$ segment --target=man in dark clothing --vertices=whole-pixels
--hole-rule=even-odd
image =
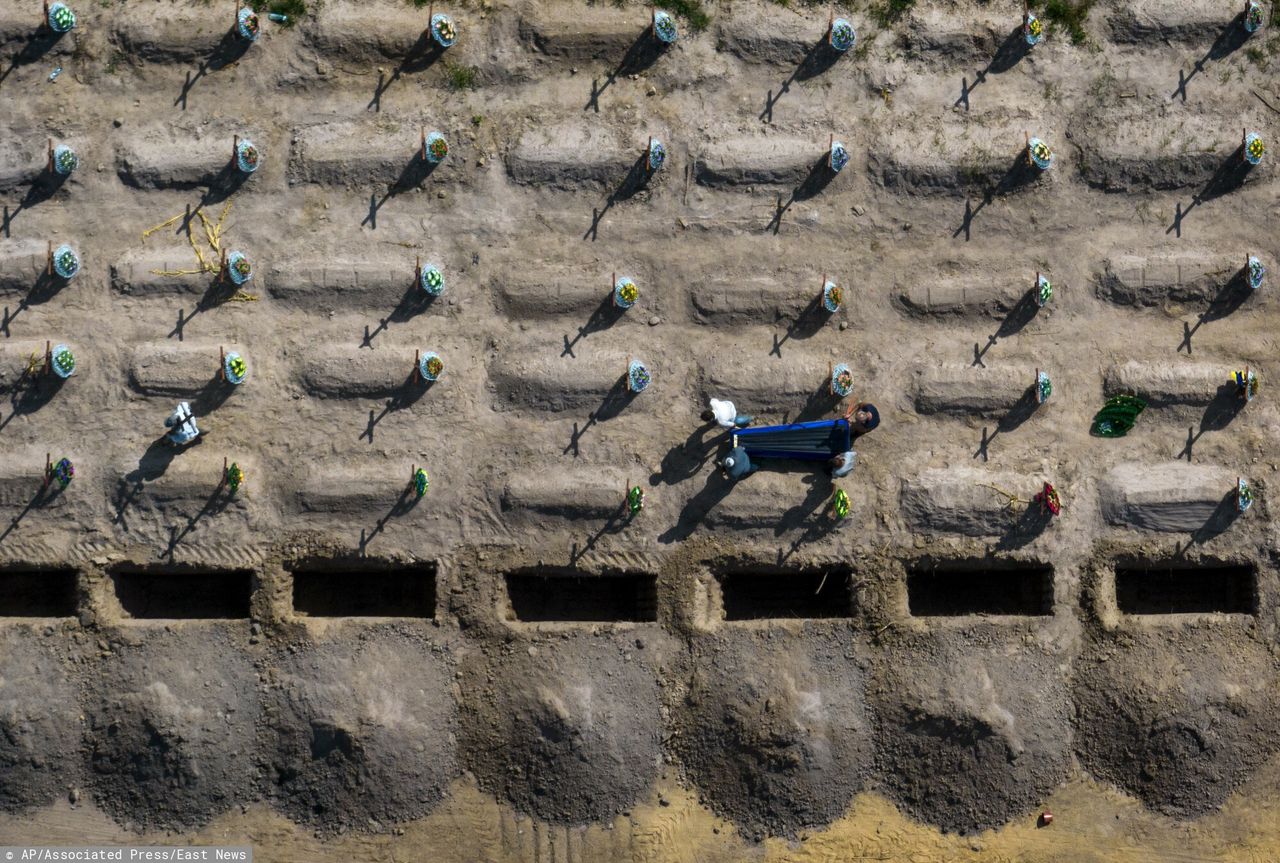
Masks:
[[[751,463],[746,451],[743,447],[739,446],[733,448],[721,462],[721,468],[729,478],[736,481],[742,479],[758,470],[758,466]]]

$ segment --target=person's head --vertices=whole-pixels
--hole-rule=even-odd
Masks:
[[[715,415],[713,411],[708,408],[701,413],[700,417],[703,422],[707,422],[709,423],[715,421]]]
[[[722,461],[722,467],[727,470],[732,469],[736,463],[734,456],[730,455],[726,455]]]
[[[880,417],[877,408],[873,405],[869,403],[865,403],[858,406],[854,413],[854,424],[865,431],[870,431],[877,427],[880,421]]]
[[[845,458],[843,454],[837,455],[830,459],[828,463],[831,470],[840,470],[845,464]]]

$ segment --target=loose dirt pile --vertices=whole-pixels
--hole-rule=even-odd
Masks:
[[[1063,658],[1006,630],[979,624],[960,639],[932,635],[914,637],[882,654],[876,663],[871,696],[877,714],[878,776],[888,794],[913,816],[951,832],[969,833],[995,827],[1030,811],[1066,778],[1070,764],[1070,700],[1059,666]]]
[[[122,822],[149,827],[180,828],[196,826],[236,805],[256,799],[260,774],[256,732],[260,720],[257,676],[250,658],[239,645],[243,638],[224,625],[186,625],[179,629],[147,629],[131,631],[113,644],[113,653],[103,660],[92,684],[87,711],[87,747],[95,798],[102,808]]]
[[[864,694],[863,663],[851,631],[814,626],[801,635],[753,628],[711,636],[695,647],[693,679],[676,722],[681,733],[675,739],[687,771],[714,810],[734,821],[745,835],[757,840],[767,835],[795,836],[802,828],[824,825],[843,814],[863,784],[871,764],[871,735]]]
[[[75,785],[81,772],[78,754],[82,722],[77,706],[76,689],[53,652],[54,644],[63,641],[63,635],[42,637],[32,629],[14,628],[0,634],[0,811],[20,810],[46,805]]]
[[[606,820],[636,803],[649,789],[657,775],[664,727],[650,635],[620,634],[594,637],[585,633],[571,633],[563,639],[546,640],[491,657],[477,656],[466,664],[462,681],[469,709],[463,713],[463,743],[466,761],[483,785],[523,811],[551,821],[577,823]]]
[[[281,657],[269,701],[269,726],[274,748],[270,763],[281,808],[293,818],[325,830],[354,826],[363,828],[420,817],[440,801],[449,782],[457,775],[455,726],[456,712],[451,652],[408,630],[390,626],[353,633],[345,629],[336,637]]]
[[[1079,661],[1075,676],[1075,698],[1078,714],[1077,754],[1089,771],[1133,794],[1153,809],[1174,817],[1195,817],[1215,810],[1280,747],[1280,676],[1275,659],[1265,646],[1237,631],[1238,626],[1209,621],[1143,631],[1134,627],[1116,638],[1099,638]]]

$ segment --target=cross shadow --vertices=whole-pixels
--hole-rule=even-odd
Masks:
[[[630,167],[627,174],[613,191],[607,197],[603,208],[593,207],[592,223],[583,236],[584,240],[590,239],[593,243],[597,239],[599,225],[608,211],[617,203],[628,200],[646,188],[652,175],[648,167],[648,153],[646,150]]]
[[[1244,158],[1242,143],[1220,165],[1204,187],[1196,194],[1185,208],[1178,201],[1174,219],[1165,234],[1174,233],[1181,238],[1182,223],[1195,207],[1236,190],[1246,182],[1254,166]]]
[[[222,378],[220,374],[215,374],[190,401],[192,412],[198,416],[210,414],[222,405],[236,387]]]
[[[693,431],[685,441],[670,448],[663,457],[658,471],[650,476],[650,485],[673,485],[695,476],[709,461],[717,446],[728,438],[728,432],[713,425],[702,425]]]
[[[1016,334],[1034,319],[1040,308],[1036,289],[1032,288],[1025,293],[1001,321],[996,331],[989,336],[986,345],[979,349],[975,342],[975,356],[972,366],[984,366],[983,360],[987,352],[1001,338],[1006,338]]]
[[[207,205],[214,205],[224,201],[241,188],[248,179],[249,175],[240,170],[235,159],[230,159],[212,180],[202,195],[200,201],[192,212],[193,217],[197,210]]]
[[[981,200],[977,207],[973,207],[968,196],[965,202],[965,213],[961,224],[953,233],[953,239],[964,233],[966,242],[970,240],[973,220],[982,209],[997,198],[1013,193],[1036,183],[1045,172],[1032,165],[1027,158],[1025,150],[1020,150],[1012,163],[998,181],[984,189]]]
[[[794,423],[810,421],[825,417],[833,411],[842,399],[832,392],[829,381],[824,379],[820,386],[809,395],[805,403],[797,412],[794,418],[790,418],[789,411],[783,415],[783,423]]]
[[[779,232],[782,218],[794,203],[811,199],[822,192],[837,175],[831,168],[829,151],[825,151],[821,157],[813,164],[808,175],[796,186],[785,201],[779,196],[774,215],[766,227],[766,232],[771,230],[776,236]]]
[[[627,387],[627,377],[625,373],[617,380],[606,394],[599,407],[589,413],[586,421],[580,430],[577,422],[574,423],[574,429],[569,442],[561,454],[568,454],[572,452],[575,458],[579,456],[579,444],[581,439],[595,424],[615,418],[634,400],[636,394]]]
[[[6,236],[9,236],[11,224],[20,212],[33,207],[52,198],[63,186],[68,177],[46,166],[39,175],[35,178],[22,199],[12,212],[5,208],[5,214],[3,223],[0,228]]]
[[[792,83],[798,81],[803,82],[822,74],[834,66],[841,56],[840,52],[831,47],[828,34],[824,34],[822,38],[810,48],[792,73],[780,84],[777,97],[773,96],[772,90],[767,94],[765,107],[759,117],[763,122],[772,123],[774,109],[784,94],[788,93]]]
[[[1233,487],[1223,498],[1203,525],[1192,533],[1187,545],[1177,556],[1181,556],[1193,544],[1202,544],[1223,533],[1234,524],[1241,514],[1238,509],[1237,500],[1237,490]]]
[[[207,286],[205,291],[190,312],[180,309],[175,327],[168,335],[169,338],[177,337],[181,342],[184,338],[185,326],[199,314],[215,308],[224,304],[237,294],[240,289],[228,278],[222,278],[216,272]]]
[[[1249,34],[1243,28],[1244,11],[1240,11],[1223,29],[1205,54],[1193,63],[1192,70],[1189,75],[1179,70],[1179,85],[1170,96],[1171,100],[1181,95],[1182,102],[1186,102],[1186,86],[1195,75],[1205,70],[1205,65],[1208,61],[1223,59],[1241,47],[1248,39]]]
[[[370,196],[370,206],[368,214],[360,224],[369,224],[371,228],[376,229],[376,220],[379,209],[392,198],[417,188],[433,173],[437,165],[423,157],[419,148],[403,168],[399,176],[387,189],[382,198],[378,199],[373,192]]]
[[[21,523],[32,510],[46,506],[60,496],[62,489],[56,480],[51,480],[46,483],[42,480],[40,486],[32,497],[18,514],[11,518],[5,528],[0,534],[0,543],[3,543],[8,536],[19,527]]]
[[[1051,523],[1053,516],[1043,507],[1034,502],[1024,509],[1016,520],[997,541],[995,548],[1004,551],[1021,548],[1037,539]]]
[[[1031,50],[1024,37],[1022,24],[1018,24],[1005,38],[999,46],[986,67],[976,72],[974,84],[969,85],[966,79],[962,78],[962,89],[960,97],[953,104],[957,107],[963,105],[967,112],[970,108],[969,98],[974,89],[986,81],[988,74],[1000,74],[1013,68]]]
[[[371,348],[373,340],[381,333],[388,330],[391,323],[404,323],[430,308],[437,299],[422,289],[416,278],[407,287],[397,304],[386,317],[380,319],[376,328],[371,331],[366,323],[360,346],[362,348]]]
[[[602,331],[610,327],[625,314],[626,310],[618,307],[614,304],[612,292],[605,297],[581,327],[571,341],[566,333],[564,337],[564,347],[561,356],[566,356],[574,357],[573,349],[580,340],[593,333]]]
[[[384,530],[386,526],[391,519],[405,515],[412,511],[420,500],[413,491],[413,483],[409,482],[385,515],[377,520],[373,529],[367,532],[362,528],[358,549],[359,554],[363,556],[369,543]]]
[[[629,519],[626,518],[627,506],[625,499],[614,512],[610,514],[602,526],[587,537],[580,548],[577,541],[573,542],[570,551],[568,566],[576,566],[597,544],[604,535],[620,532],[626,524]]]
[[[54,273],[50,273],[42,268],[38,274],[35,281],[26,295],[19,300],[12,312],[8,306],[4,307],[3,315],[0,319],[0,332],[7,337],[11,337],[11,325],[21,313],[32,307],[45,303],[54,298],[67,284],[67,280]]]
[[[1182,451],[1174,458],[1179,459],[1185,457],[1190,463],[1193,453],[1193,447],[1206,431],[1218,431],[1226,429],[1244,407],[1246,402],[1233,382],[1219,386],[1214,398],[1206,407],[1200,420],[1198,431],[1195,426],[1189,427],[1186,441]]]
[[[987,426],[982,428],[982,439],[973,458],[981,457],[984,462],[989,460],[989,446],[999,434],[1013,432],[1035,413],[1039,406],[1036,395],[1036,384],[1032,383],[1024,392],[1015,404],[997,421],[995,431],[988,435]]]
[[[713,470],[709,475],[703,488],[686,502],[673,526],[658,537],[659,543],[668,544],[685,540],[693,533],[708,513],[728,495],[735,485],[734,481],[722,476],[718,470]]]
[[[592,110],[599,114],[599,97],[620,77],[643,72],[652,66],[667,51],[668,45],[657,39],[650,23],[627,50],[615,69],[607,74],[603,85],[599,84],[599,79],[593,78],[589,98],[583,110]]]
[[[15,54],[9,65],[0,75],[0,86],[18,66],[30,65],[39,61],[58,43],[65,34],[53,30],[46,23],[42,23],[38,29],[28,37],[22,48]]]
[[[1219,290],[1205,310],[1199,315],[1194,327],[1183,321],[1184,334],[1182,342],[1178,347],[1179,353],[1184,347],[1189,355],[1192,351],[1191,340],[1195,334],[1205,323],[1227,317],[1249,298],[1253,292],[1248,283],[1247,269],[1243,265]]]
[[[416,374],[414,368],[397,390],[386,402],[379,413],[370,410],[366,428],[357,439],[368,437],[369,443],[373,444],[373,436],[377,425],[390,414],[410,407],[417,403],[426,392],[433,388],[435,382],[425,380]]]
[[[252,44],[250,40],[240,38],[234,27],[227,30],[219,42],[205,59],[199,63],[194,78],[188,69],[181,91],[173,104],[185,111],[190,93],[197,83],[209,73],[218,71],[239,61],[249,49]]]
[[[0,423],[0,432],[17,416],[33,414],[49,403],[58,393],[66,381],[55,373],[43,374],[25,369],[15,382],[9,398],[10,410],[8,414]]]
[[[381,111],[381,98],[392,84],[406,74],[414,74],[425,71],[435,64],[443,55],[445,50],[424,29],[401,63],[394,69],[389,77],[381,72],[373,95],[365,110]]]
[[[157,556],[163,558],[167,557],[172,564],[177,548],[189,534],[195,530],[201,520],[207,517],[221,513],[229,506],[233,499],[231,493],[227,491],[225,482],[220,482],[195,515],[188,516],[186,525],[179,530],[176,525],[170,527],[170,537],[167,548]]]
[[[826,324],[830,317],[822,303],[822,296],[819,292],[790,323],[784,334],[780,337],[775,333],[773,337],[773,346],[770,351],[770,355],[781,357],[781,348],[785,343],[793,338],[801,340],[807,339],[820,332]]]

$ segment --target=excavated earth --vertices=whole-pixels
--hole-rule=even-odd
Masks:
[[[1076,41],[1059,21],[1033,51],[1020,45],[1018,8],[974,0],[840,5],[859,40],[844,56],[822,47],[829,9],[802,3],[708,0],[705,30],[678,14],[679,42],[660,51],[646,31],[651,9],[631,2],[465,0],[450,8],[460,39],[444,53],[420,38],[428,10],[392,0],[316,2],[289,28],[265,20],[253,45],[228,37],[231,9],[192,1],[74,3],[78,26],[60,39],[38,32],[39,7],[0,0],[0,843],[241,842],[270,860],[989,860],[1278,859],[1280,790],[1277,630],[1276,401],[1280,19],[1245,39],[1237,10],[1185,0],[1092,4]],[[874,401],[883,422],[856,442],[857,469],[834,482],[818,465],[772,463],[735,485],[713,467],[731,441],[697,417],[713,396],[768,424],[838,416],[854,401]],[[1090,422],[1109,396],[1132,393],[1148,403],[1126,438],[1091,437]],[[176,402],[189,401],[203,435],[180,452],[160,440]],[[249,256],[254,277],[237,291],[216,282],[213,267],[230,250]],[[47,273],[47,250],[68,243],[83,265],[69,282]],[[45,170],[49,143],[74,146],[80,167],[60,181]],[[42,374],[45,347],[64,343],[77,359],[70,379]],[[230,165],[234,136],[252,139],[263,159],[250,177]],[[1241,160],[1241,128],[1259,132],[1270,149],[1256,168]],[[450,154],[433,169],[420,160],[422,135],[444,133]],[[249,377],[234,387],[217,374],[223,351],[244,357]],[[1053,147],[1051,170],[1028,169],[1026,134]],[[440,355],[445,372],[428,386],[412,373],[422,351]],[[855,375],[849,400],[832,397],[828,375],[841,362]],[[428,263],[445,275],[444,294],[428,298],[414,277]],[[653,383],[632,394],[623,375],[633,358],[647,363]],[[1228,380],[1247,367],[1263,384],[1246,404]],[[75,463],[69,486],[45,482],[46,458]],[[1057,518],[1030,502],[1048,481],[1065,504]],[[639,159],[652,138],[665,145],[666,164],[649,175]],[[640,290],[625,312],[608,299],[622,275]],[[824,278],[845,290],[839,312],[821,310]],[[1249,254],[1269,269],[1260,291],[1244,279]],[[826,166],[833,138],[851,157],[838,175]],[[1031,291],[1040,273],[1054,288],[1043,308]],[[231,461],[246,475],[236,492],[221,481]],[[627,513],[626,488],[644,489],[644,509]],[[849,516],[834,518],[834,491],[847,492]],[[1239,480],[1255,500],[1237,511]]]

